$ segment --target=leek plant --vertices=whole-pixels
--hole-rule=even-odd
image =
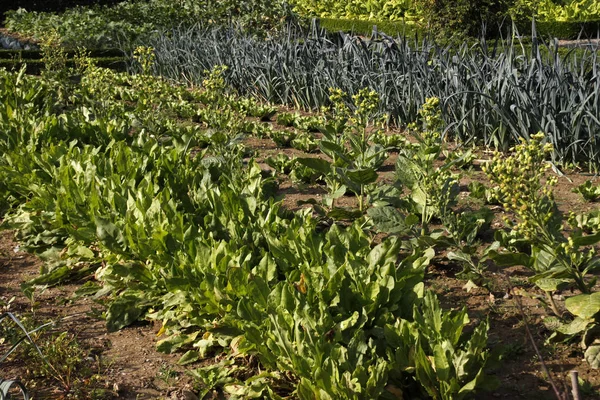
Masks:
[[[198,26],[176,29],[153,37],[143,44],[156,48],[155,74],[197,85],[203,80],[203,71],[218,65],[227,65],[226,82],[241,94],[254,96],[265,101],[314,110],[331,104],[328,91],[330,87],[338,88],[352,96],[366,86],[378,92],[380,101],[377,111],[378,115],[389,115],[389,123],[405,126],[417,119],[419,107],[430,97],[439,97],[449,134],[464,142],[476,142],[506,151],[521,138],[528,138],[540,130],[546,132],[554,147],[553,160],[567,163],[582,162],[597,165],[600,160],[600,85],[597,49],[575,50],[560,53],[557,41],[544,43],[534,36],[531,46],[521,42],[517,35],[489,42],[483,39],[473,45],[440,45],[429,39],[418,40],[405,37],[392,38],[383,34],[375,34],[368,39],[345,34],[329,34],[315,26],[308,30],[289,27],[286,33],[272,36],[265,40],[250,36],[231,29]]]

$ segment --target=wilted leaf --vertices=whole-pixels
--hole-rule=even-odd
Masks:
[[[574,315],[582,318],[587,319],[591,318],[599,312],[600,312],[600,292],[596,292],[592,294],[584,294],[568,298],[565,302],[566,309]]]
[[[590,365],[591,367],[595,369],[599,369],[600,367],[600,345],[595,345],[588,347],[584,355],[586,360]]]

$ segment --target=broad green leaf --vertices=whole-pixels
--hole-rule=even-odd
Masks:
[[[596,244],[600,241],[600,231],[593,234],[584,236],[572,236],[574,246],[577,247],[584,246],[588,246]]]
[[[350,210],[343,208],[335,207],[327,213],[327,216],[335,220],[351,220],[349,221],[355,220],[359,218],[364,214],[359,210]]]
[[[147,307],[143,301],[137,296],[133,294],[128,294],[117,297],[109,307],[106,318],[107,324],[107,328],[109,332],[114,332],[133,323],[146,311]]]
[[[578,334],[584,331],[591,322],[592,324],[592,320],[580,318],[581,317],[577,317],[568,324],[563,324],[557,328],[557,331],[565,335],[569,335],[569,336]]]
[[[193,363],[199,360],[200,358],[199,352],[193,350],[189,350],[183,356],[182,355],[178,361],[179,366],[180,365],[185,365]]]
[[[558,290],[559,286],[572,282],[572,281],[568,279],[546,278],[542,278],[536,280],[532,279],[536,286],[538,286],[541,290],[548,291],[553,291]]]
[[[458,251],[454,252],[449,252],[447,255],[448,259],[451,260],[459,261],[463,262],[468,263],[470,264],[472,261],[471,256],[461,251]]]
[[[326,176],[330,174],[332,170],[331,162],[320,158],[316,158],[304,157],[302,158],[297,158],[296,161],[303,165],[308,167]]]
[[[376,181],[378,177],[376,170],[372,168],[361,168],[363,169],[347,170],[345,172],[346,176],[354,183],[360,185],[367,185]]]
[[[357,323],[360,316],[360,315],[356,310],[350,317],[345,320],[340,322],[339,324],[339,328],[342,332],[352,327]]]
[[[453,350],[452,345],[447,339],[441,343],[436,345],[433,350],[434,355],[433,358],[435,369],[436,374],[438,379],[442,381],[447,381],[450,376],[450,364],[452,357]]]
[[[197,331],[189,335],[183,334],[177,334],[165,339],[158,341],[156,345],[157,350],[164,353],[170,354],[181,348],[182,346],[190,344],[191,345],[195,340],[199,332]]]
[[[389,206],[379,207],[369,208],[367,211],[367,215],[372,218],[373,222],[379,231],[394,234],[400,234],[405,233],[410,229],[405,223],[405,218],[396,208]]]
[[[593,317],[600,312],[600,292],[596,292],[592,294],[584,294],[568,298],[565,302],[565,306],[570,313],[583,319],[589,319]]]
[[[525,266],[529,266],[531,262],[531,257],[524,253],[512,253],[506,252],[500,253],[496,251],[490,251],[488,254],[491,259],[499,266],[515,266],[520,265]]]

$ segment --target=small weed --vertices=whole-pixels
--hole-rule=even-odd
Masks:
[[[514,343],[509,343],[502,346],[501,353],[501,358],[504,359],[512,359],[519,356],[523,355],[525,351],[523,344],[516,342]]]
[[[172,386],[172,385],[176,379],[177,380],[180,374],[178,371],[176,371],[170,366],[166,364],[162,364],[156,376],[168,386]]]
[[[25,316],[18,320],[29,334],[34,345],[29,343],[20,345],[10,357],[14,360],[23,360],[24,368],[22,379],[28,388],[35,392],[36,388],[56,387],[65,397],[78,398],[100,399],[107,398],[109,392],[102,388],[102,374],[104,366],[101,360],[97,357],[90,356],[88,350],[84,348],[73,334],[67,331],[58,332],[54,330],[45,331],[36,327],[44,326],[31,316]],[[14,321],[0,326],[0,335],[3,339],[0,344],[6,347],[10,347],[22,341],[23,334]],[[51,327],[56,324],[46,324]]]

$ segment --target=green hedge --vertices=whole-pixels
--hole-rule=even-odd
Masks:
[[[26,73],[35,75],[39,74],[44,68],[44,63],[41,59],[29,58],[31,59],[21,58],[6,58],[0,57],[0,69],[5,68],[8,70],[20,70],[24,65],[26,68]],[[114,69],[120,71],[125,71],[127,67],[125,58],[121,57],[98,57],[93,59],[97,66]],[[67,67],[74,67],[75,65],[73,61],[67,61]]]
[[[351,20],[347,19],[327,18],[320,18],[319,21],[320,26],[330,32],[350,32],[361,35],[371,35],[375,26],[379,32],[392,36],[404,36],[411,37],[418,34],[420,36],[426,33],[424,29],[416,24],[399,22],[387,21]],[[600,20],[596,21],[580,22],[537,21],[536,22],[536,29],[538,36],[563,39],[592,38],[600,37]],[[531,23],[519,25],[518,30],[521,35],[531,35]]]
[[[321,27],[330,32],[349,32],[361,35],[371,35],[376,26],[377,30],[391,36],[407,36],[409,37],[422,32],[416,24],[412,24],[400,22],[386,21],[353,20],[332,18],[320,18],[319,23]]]
[[[6,59],[40,60],[43,56],[41,50],[0,50],[0,60]],[[94,59],[113,58],[122,58],[126,55],[120,49],[98,49],[98,50],[89,50],[89,56]],[[67,51],[67,56],[70,60],[75,55],[75,51]]]
[[[600,34],[600,20],[596,20],[594,21],[579,22],[549,21],[536,21],[535,25],[538,36],[546,37],[550,37],[562,39],[577,39],[578,37],[585,38],[598,38]],[[519,34],[531,35],[532,31],[531,23],[518,26]]]

